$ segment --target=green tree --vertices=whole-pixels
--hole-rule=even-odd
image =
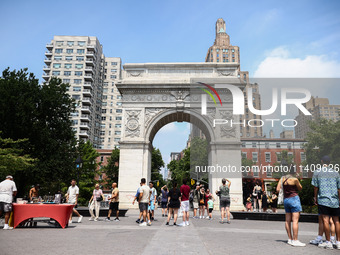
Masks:
[[[79,174],[79,203],[85,205],[89,200],[92,195],[93,190],[96,182],[95,178],[98,173],[97,169],[99,164],[95,161],[100,155],[93,147],[92,143],[88,140],[86,143],[80,142],[78,148],[78,152],[83,162],[81,167],[78,169],[79,173],[76,173],[77,176]]]
[[[335,122],[331,120],[322,119],[317,122],[317,121],[310,122],[309,124],[312,131],[307,134],[306,142],[305,147],[306,153],[306,161],[307,165],[315,165],[321,163],[320,160],[324,155],[329,155],[331,158],[331,164],[340,164],[340,143],[337,141],[340,141],[340,121]]]
[[[160,174],[161,168],[165,166],[160,150],[157,148],[153,148],[152,152],[151,165],[151,180],[154,181],[154,186],[157,190],[158,194],[159,193],[162,186],[164,186],[165,182],[161,173]],[[157,186],[157,182],[159,182],[159,186]]]
[[[114,182],[118,183],[119,169],[119,163],[120,151],[119,149],[115,147],[114,151],[113,149],[110,158],[108,159],[108,163],[107,165],[102,167],[101,170],[104,175],[105,173],[105,179],[103,182],[103,183],[106,188],[110,188],[113,182]]]
[[[293,167],[295,167],[294,157],[291,155],[289,155],[287,150],[282,150],[279,156],[278,157],[278,162],[274,163],[274,166],[278,166],[282,165],[283,167],[286,166],[286,168],[290,169]],[[283,176],[287,174],[289,174],[289,172],[279,171],[281,172],[273,172],[272,176],[274,177],[272,178],[277,178],[277,179],[282,177]]]
[[[27,139],[22,139],[15,141],[9,138],[5,139],[0,137],[0,180],[4,180],[7,175],[14,175],[20,171],[27,171],[34,163],[34,159],[28,155],[23,153],[23,149],[21,149],[24,143],[27,143]],[[1,136],[1,131],[0,134]]]
[[[41,193],[47,190],[53,192],[60,188],[61,183],[69,180],[73,173],[76,148],[76,142],[75,135],[72,129],[70,115],[75,109],[75,104],[73,100],[67,93],[67,85],[61,83],[60,79],[53,78],[42,86],[39,83],[32,73],[27,73],[27,69],[16,71],[10,71],[9,68],[4,70],[0,79],[0,129],[4,138],[10,138],[14,140],[18,140],[27,138],[28,142],[20,145],[24,154],[28,154],[32,157],[36,159],[34,166],[28,171],[18,171],[15,175],[17,186],[20,187],[18,191],[21,196],[27,194],[30,186],[35,183],[39,182],[42,187]]]

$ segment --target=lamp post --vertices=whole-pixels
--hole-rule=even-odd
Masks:
[[[75,161],[76,166],[77,170],[77,183],[79,186],[79,181],[80,169],[82,166],[83,161],[81,157],[79,155],[78,157]]]

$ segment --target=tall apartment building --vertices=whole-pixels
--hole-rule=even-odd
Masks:
[[[261,100],[259,92],[259,88],[257,83],[251,84],[249,81],[249,73],[246,71],[240,71],[240,50],[238,46],[234,46],[230,44],[230,38],[226,31],[226,22],[221,18],[217,20],[215,28],[216,36],[214,44],[209,48],[204,62],[217,62],[226,63],[230,62],[239,64],[238,70],[239,72],[239,78],[246,84],[244,92],[245,100],[245,115],[241,116],[241,121],[245,120],[247,124],[249,119],[262,119],[260,115],[256,115],[250,112],[247,104],[248,92],[249,87],[252,89],[253,103],[255,108],[261,110]],[[240,124],[241,128],[240,133],[241,137],[262,137],[262,127],[250,127],[246,124],[245,128]]]
[[[339,121],[340,119],[340,105],[330,105],[328,99],[324,98],[312,97],[307,103],[303,104],[305,107],[312,115],[304,115],[300,110],[298,115],[295,119],[298,123],[295,127],[295,138],[306,139],[307,133],[311,131],[309,125],[309,121],[317,121],[323,118],[328,120]]]
[[[121,59],[116,57],[117,58],[106,57],[104,64],[104,79],[103,88],[102,109],[101,122],[100,140],[101,144],[100,148],[107,149],[114,149],[115,147],[119,148],[119,142],[121,138],[122,120],[122,98],[116,86],[116,80],[120,79],[121,71]]]
[[[44,61],[46,65],[43,69],[43,78],[47,83],[51,77],[57,77],[62,79],[63,83],[67,83],[70,85],[69,90],[69,94],[78,102],[76,110],[71,115],[73,123],[73,128],[78,138],[85,141],[90,140],[97,149],[100,144],[99,134],[101,118],[101,114],[103,74],[102,64],[103,60],[102,50],[102,46],[96,37],[82,36],[54,36],[53,40],[46,46],[47,50],[45,54],[46,57]]]

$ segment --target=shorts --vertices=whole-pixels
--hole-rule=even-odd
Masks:
[[[213,209],[214,208],[209,208],[209,213],[212,213]]]
[[[168,202],[163,202],[162,200],[161,204],[161,208],[166,209],[164,208],[168,208],[167,207]]]
[[[150,200],[150,205],[148,207],[149,212],[150,210],[153,211],[154,211],[155,208],[154,201],[153,199],[151,202]]]
[[[180,208],[180,201],[179,200],[175,201],[171,201],[170,199],[169,208],[176,208],[174,209]]]
[[[139,206],[140,212],[147,211],[148,207],[148,203],[141,203],[143,202],[139,203]]]
[[[220,200],[220,208],[223,208],[230,207],[230,198],[224,197],[223,196]]]
[[[181,210],[185,212],[188,212],[189,210],[189,200],[185,200],[187,201],[182,201],[181,204]]]
[[[0,211],[4,212],[5,213],[12,212],[12,203],[0,202]]]
[[[118,209],[119,207],[119,202],[111,202],[109,208],[111,210],[116,211],[120,209]]]
[[[318,205],[318,211],[319,215],[336,216],[340,216],[340,208],[333,208],[321,205]]]
[[[198,202],[193,202],[193,207],[194,209],[198,209],[199,205],[198,206]]]
[[[298,195],[293,197],[287,198],[284,199],[284,205],[285,211],[286,213],[290,213],[301,212],[302,210],[300,199]]]

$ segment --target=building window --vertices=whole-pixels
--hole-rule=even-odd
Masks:
[[[62,57],[60,56],[54,56],[54,60],[58,61],[62,60]]]
[[[80,95],[72,95],[72,98],[76,100],[80,100]]]
[[[253,168],[252,166],[253,176],[255,177],[259,177],[259,167],[258,166],[254,166]]]
[[[116,109],[116,113],[122,113],[122,109]]]
[[[79,61],[84,61],[84,56],[76,56],[76,60]]]
[[[77,86],[75,86],[74,88],[73,86],[73,91],[79,92],[80,90],[81,92],[81,87]]]
[[[103,121],[107,120],[106,119],[105,115],[104,117],[101,117],[102,122]]]
[[[83,64],[75,64],[75,68],[79,69],[83,68]]]
[[[103,136],[105,136],[105,131],[100,131],[100,135]]]
[[[67,45],[69,46],[73,46],[74,45],[74,41],[67,41]]]
[[[74,83],[77,84],[81,84],[82,83],[82,79],[74,79]]]
[[[115,128],[121,128],[121,124],[115,124]]]
[[[268,175],[266,176],[271,178],[272,176],[272,170],[273,169],[269,168],[268,167],[267,171],[266,175]]]
[[[66,76],[70,76],[71,75],[71,71],[64,71],[64,75]]]
[[[269,152],[265,152],[265,162],[271,162],[271,153]]]
[[[117,64],[117,62],[111,62],[112,67],[113,66],[116,66]]]
[[[117,95],[117,99],[122,99],[122,96],[121,95]]]
[[[73,53],[73,49],[66,49],[66,53],[70,54]]]
[[[78,41],[78,46],[84,46],[85,45],[85,41]]]
[[[82,76],[83,72],[81,71],[75,71],[75,76]]]
[[[306,156],[304,152],[300,152],[300,154],[301,162],[307,161],[306,160]]]
[[[252,152],[252,158],[253,162],[258,162],[258,153],[256,152]]]
[[[120,116],[116,117],[116,120],[122,120],[122,118],[123,117]]]
[[[60,71],[53,71],[52,74],[52,76],[59,76],[60,75]]]
[[[66,64],[65,63],[64,68],[68,69],[72,68],[72,64]]]
[[[53,66],[53,68],[61,68],[61,64],[57,63],[54,63]]]
[[[66,56],[65,59],[67,61],[72,61],[73,59],[73,57],[71,56]]]
[[[55,51],[55,53],[62,53],[63,51],[64,50],[60,48],[56,48]]]
[[[257,146],[256,142],[252,142],[252,148],[256,148]]]
[[[119,142],[120,140],[120,138],[114,138],[115,143],[116,142]]]
[[[65,84],[69,84],[70,83],[70,79],[63,79],[63,83]]]
[[[245,159],[247,158],[247,152],[242,152],[242,158]]]
[[[276,143],[276,148],[281,148],[281,144],[280,143]]]
[[[112,79],[116,79],[116,75],[110,75],[111,80]]]
[[[121,131],[115,131],[115,135],[121,135]]]
[[[84,54],[85,52],[85,50],[83,49],[77,49],[77,54]]]
[[[117,71],[117,69],[111,69],[111,73],[116,73]]]
[[[276,154],[277,160],[277,162],[281,162],[282,158],[281,152],[277,152]]]
[[[122,102],[117,102],[116,104],[117,106],[121,106],[122,104]]]

